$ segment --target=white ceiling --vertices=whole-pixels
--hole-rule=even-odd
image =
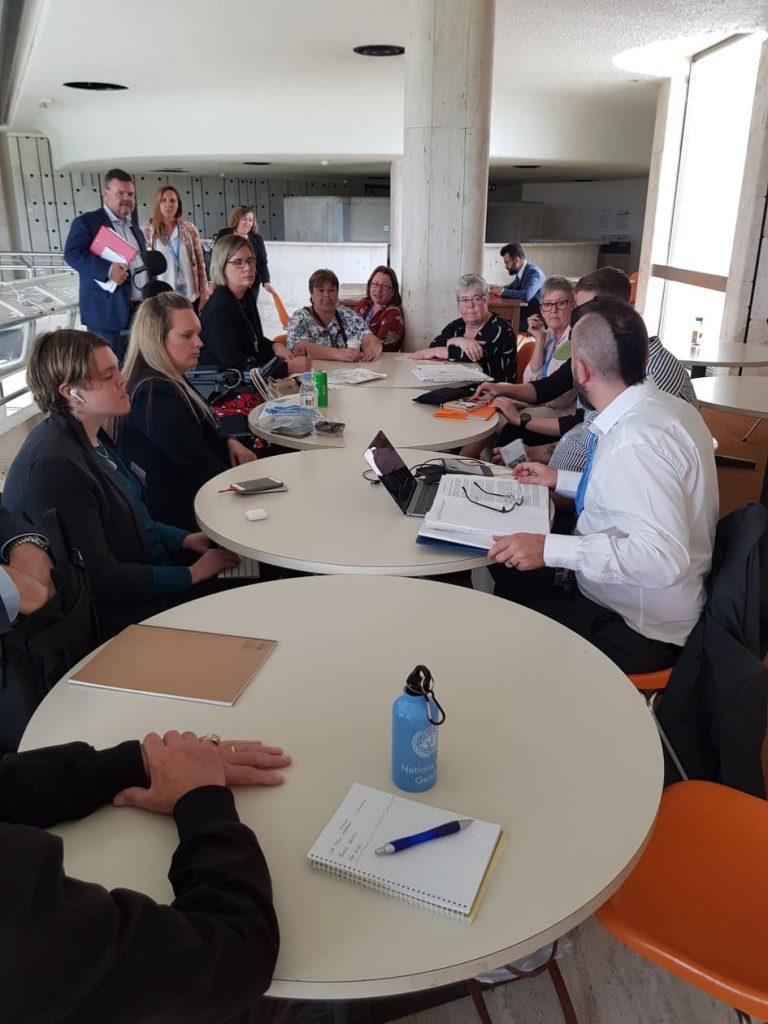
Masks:
[[[199,173],[218,171],[248,175],[388,174],[390,160],[402,151],[403,59],[360,58],[351,52],[354,45],[372,42],[408,43],[408,0],[218,0],[121,0],[35,0],[31,8],[38,13],[32,46],[20,71],[20,89],[9,129],[42,132],[51,138],[56,164],[72,169],[100,169],[116,161],[143,170],[173,166]],[[710,33],[717,39],[739,31],[768,27],[766,0],[588,0],[566,5],[560,0],[497,0],[492,113],[492,178],[499,181],[543,178],[628,176],[645,172],[648,165],[657,81],[612,66],[612,57],[620,51],[659,40]],[[62,82],[70,80],[112,80],[131,87],[122,93],[83,93],[64,88]],[[272,168],[247,168],[243,160],[270,160]],[[516,170],[514,163],[542,163],[541,170]]]

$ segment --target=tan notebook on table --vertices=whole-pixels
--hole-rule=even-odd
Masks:
[[[131,625],[120,633],[71,674],[70,684],[89,686],[232,706],[277,645],[277,641],[147,625]]]

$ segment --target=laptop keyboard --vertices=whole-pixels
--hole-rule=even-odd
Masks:
[[[414,502],[411,510],[412,514],[425,515],[431,508],[437,493],[439,485],[439,481],[431,483],[425,483]]]

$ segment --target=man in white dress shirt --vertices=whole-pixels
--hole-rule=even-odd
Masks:
[[[718,508],[718,488],[711,435],[696,408],[676,397],[660,391],[645,375],[649,342],[642,319],[628,304],[614,298],[598,298],[589,303],[572,334],[574,382],[582,402],[599,413],[590,426],[590,454],[583,474],[559,470],[535,463],[524,463],[515,470],[520,481],[542,484],[576,501],[578,519],[573,536],[516,534],[497,537],[489,553],[498,564],[492,568],[497,593],[550,616],[590,640],[627,672],[648,672],[671,666],[697,621],[705,601],[705,580],[710,568]]]

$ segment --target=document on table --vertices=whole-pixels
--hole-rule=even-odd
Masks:
[[[418,533],[418,540],[440,540],[450,543],[487,550],[492,546],[494,536],[523,532],[545,534],[549,532],[549,490],[541,485],[522,483],[508,477],[482,477],[451,473],[442,477],[432,507],[425,517]],[[521,498],[521,504],[511,504]]]
[[[479,383],[492,380],[492,377],[484,373],[477,366],[458,363],[448,363],[436,364],[432,363],[427,365],[418,365],[412,369],[412,374],[421,382],[427,384],[448,384],[464,382]]]

